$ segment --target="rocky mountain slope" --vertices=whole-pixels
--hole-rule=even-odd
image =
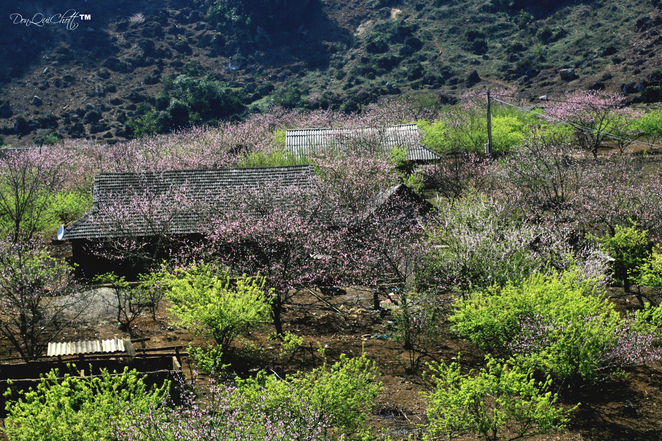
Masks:
[[[468,88],[511,86],[514,98],[535,101],[540,95],[552,95],[573,89],[603,89],[625,93],[632,102],[654,103],[662,100],[662,75],[660,70],[662,17],[654,0],[596,0],[591,2],[510,0],[415,0],[402,3],[388,0],[204,0],[130,1],[64,0],[53,5],[35,1],[0,1],[0,16],[5,22],[0,38],[0,129],[3,144],[17,146],[58,142],[67,138],[92,138],[104,142],[116,142],[143,134],[165,132],[192,124],[212,124],[276,105],[305,109],[334,108],[349,112],[388,96],[412,95],[423,105],[452,103]]]

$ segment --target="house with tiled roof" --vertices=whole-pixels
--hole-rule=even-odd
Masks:
[[[148,266],[193,243],[197,249],[203,246],[215,213],[245,210],[255,216],[260,216],[261,211],[273,203],[306,209],[307,197],[316,195],[315,171],[312,165],[275,167],[182,170],[136,173],[100,173],[95,176],[92,210],[59,233],[58,240],[71,242],[73,261],[85,277],[112,271],[122,275],[133,276],[145,271]],[[430,209],[429,203],[401,184],[378,194],[359,216],[352,218],[352,229],[356,234],[376,219],[398,220],[398,224],[405,228]],[[339,227],[330,220],[329,228]],[[250,199],[256,194],[260,195],[255,201]],[[261,189],[253,194],[249,189]],[[324,208],[315,214],[324,213]]]
[[[442,157],[430,149],[421,144],[419,131],[416,124],[404,124],[385,127],[369,128],[326,128],[294,129],[286,131],[286,152],[298,158],[306,158],[321,150],[330,149],[360,148],[371,149],[376,153],[388,155],[395,148],[404,149],[408,161],[415,163],[426,163],[438,161]]]
[[[189,170],[174,170],[158,172],[132,173],[102,173],[95,175],[92,210],[62,231],[57,239],[71,242],[74,261],[85,275],[109,271],[109,260],[100,257],[99,247],[107,247],[117,241],[131,241],[144,243],[165,238],[200,238],[208,220],[197,207],[212,207],[216,210],[230,209],[235,200],[224,196],[246,188],[268,186],[274,199],[283,198],[284,189],[293,187],[312,188],[315,174],[312,164],[296,166]],[[133,270],[119,268],[117,272],[138,272],[140,268]]]

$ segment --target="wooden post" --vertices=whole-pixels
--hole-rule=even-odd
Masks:
[[[487,157],[492,156],[492,145],[491,122],[491,102],[490,91],[488,88],[487,93],[487,127],[488,141],[485,147],[485,153]]]

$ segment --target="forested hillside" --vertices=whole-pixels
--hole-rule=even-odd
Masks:
[[[0,134],[4,145],[52,144],[64,138],[91,138],[110,143],[151,133],[166,133],[189,125],[213,124],[277,106],[301,109],[331,108],[355,113],[386,96],[415,95],[426,106],[452,103],[466,89],[509,85],[526,101],[574,89],[604,89],[623,92],[631,102],[655,103],[661,99],[658,45],[662,42],[659,32],[662,21],[655,0],[601,1],[590,2],[507,0],[428,1],[400,2],[385,0],[244,0],[118,1],[111,4],[68,0],[51,5],[33,1],[0,3],[0,11],[5,23],[0,39]]]

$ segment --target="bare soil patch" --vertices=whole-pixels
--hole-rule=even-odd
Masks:
[[[360,354],[362,350],[377,364],[384,388],[369,418],[369,425],[378,430],[384,430],[395,439],[419,439],[421,428],[426,422],[426,399],[420,394],[429,390],[421,375],[421,369],[411,372],[408,354],[390,335],[388,325],[390,317],[372,309],[372,292],[362,288],[348,288],[337,294],[300,291],[284,313],[284,329],[304,337],[304,343],[299,351],[286,359],[279,358],[279,342],[270,339],[271,328],[252,333],[237,343],[232,367],[242,376],[261,368],[272,369],[280,375],[312,369],[323,361],[316,348],[324,346],[328,361],[334,361],[342,354]],[[605,379],[594,384],[583,385],[555,384],[563,405],[569,407],[582,403],[573,414],[569,430],[565,433],[533,438],[537,440],[662,440],[662,364],[656,364],[629,369],[626,379]],[[203,343],[168,318],[166,303],[160,306],[155,320],[145,314],[132,324],[131,334],[120,332],[111,310],[100,303],[94,315],[97,319],[62,335],[61,340],[105,339],[116,336],[134,338],[136,349],[167,347],[179,345],[186,347],[190,342]],[[425,357],[423,361],[443,360],[450,362],[461,353],[462,364],[467,370],[481,368],[484,354],[465,341],[457,338],[448,329],[441,337],[437,352]],[[623,293],[622,289],[614,289],[610,292],[621,313],[641,307],[636,295]],[[7,342],[1,341],[0,352],[3,356],[13,353]],[[183,371],[189,376],[194,367],[184,356]],[[660,293],[643,291],[649,297],[657,301]]]

